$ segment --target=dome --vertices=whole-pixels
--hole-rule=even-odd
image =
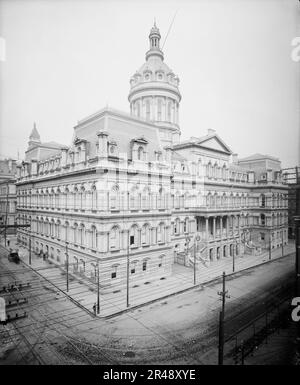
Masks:
[[[130,104],[131,114],[144,120],[152,122],[161,127],[162,136],[168,145],[172,143],[174,131],[176,135],[180,133],[178,121],[179,104],[181,97],[178,87],[179,83],[179,79],[164,61],[164,55],[160,48],[160,41],[161,35],[155,23],[150,32],[149,37],[150,47],[146,54],[146,61],[135,73],[130,80],[130,90],[128,98]]]

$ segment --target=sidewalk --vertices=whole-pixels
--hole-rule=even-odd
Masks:
[[[141,306],[150,302],[190,289],[194,288],[194,271],[193,267],[186,267],[174,263],[172,275],[164,279],[137,285],[130,287],[129,294],[129,298],[130,308]],[[97,301],[97,289],[96,285],[80,276],[76,276],[69,274],[69,290],[67,294],[82,306],[92,313],[93,306]],[[37,256],[32,251],[31,267],[62,291],[66,292],[66,274],[64,270],[56,265]],[[199,262],[199,268],[196,272],[196,282],[197,286],[219,278],[225,270],[226,275],[233,274],[233,262],[232,257],[228,257],[212,262],[208,268]],[[126,310],[126,299],[127,295],[126,288],[112,293],[100,294],[100,317],[105,317],[122,312]],[[269,262],[269,256],[267,252],[259,256],[244,255],[240,257],[235,257],[235,273],[239,272],[254,266]],[[11,248],[18,247],[20,257],[25,264],[29,266],[29,259],[28,250],[22,247],[16,245],[15,241],[11,238],[10,245]],[[290,242],[284,249],[285,256],[295,251],[294,243]],[[282,252],[281,248],[272,251],[272,260],[280,258]]]

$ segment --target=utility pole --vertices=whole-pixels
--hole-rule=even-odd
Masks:
[[[194,285],[196,285],[196,243],[194,243]]]
[[[235,272],[235,248],[233,248],[233,262],[232,269],[233,267],[233,272]]]
[[[7,229],[6,225],[7,227],[8,211],[8,205],[9,189],[9,184],[7,181],[7,188],[6,203],[5,220],[4,238],[4,245],[6,248],[7,240],[7,234],[6,229]]]
[[[67,293],[69,290],[69,262],[68,247],[66,242],[66,254],[65,252],[66,256],[66,277]]]
[[[31,265],[31,226],[29,229],[29,265]]]
[[[196,254],[198,250],[199,252],[199,244],[198,244],[200,240],[200,236],[198,235],[197,235],[194,242],[194,284],[195,286],[197,281],[196,270],[196,261],[197,263]]]
[[[283,228],[281,232],[282,238],[282,256],[284,256],[284,232]]]
[[[126,303],[127,309],[130,306],[129,301],[129,248],[130,236],[130,232],[128,229],[128,234],[127,251],[127,283],[126,288],[127,286],[126,297]]]
[[[271,245],[272,247],[272,241],[271,239],[272,235],[270,231],[269,236],[269,260],[271,260],[272,256],[272,249]]]
[[[97,261],[97,314],[101,313],[100,312],[100,278],[99,265],[99,261]]]
[[[300,297],[300,176],[298,167],[297,166],[295,171],[296,173],[296,216],[294,217],[295,229],[295,233],[296,255],[296,297]],[[298,322],[297,339],[296,338],[297,344],[296,350],[298,354],[299,356],[300,354],[300,322]]]
[[[223,365],[224,349],[224,330],[225,310],[225,302],[226,298],[230,298],[228,294],[227,295],[228,291],[225,290],[225,280],[226,276],[224,271],[222,277],[222,291],[217,294],[220,295],[222,299],[222,309],[219,316],[219,336],[218,357],[218,365]]]

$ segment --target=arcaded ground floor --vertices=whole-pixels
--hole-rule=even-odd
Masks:
[[[188,267],[175,263],[172,265],[171,274],[153,279],[149,279],[148,274],[144,279],[137,282],[131,280],[130,274],[123,274],[119,289],[109,293],[101,289],[101,282],[99,282],[99,297],[97,281],[93,282],[82,275],[75,273],[71,270],[66,274],[65,266],[55,264],[49,259],[44,259],[40,256],[32,252],[30,262],[29,253],[26,248],[16,244],[16,238],[10,238],[10,247],[17,247],[22,261],[52,283],[54,290],[57,290],[58,297],[67,294],[79,306],[90,312],[94,312],[94,305],[99,304],[99,310],[98,317],[104,317],[114,315],[135,307],[139,307],[157,300],[183,291],[213,280],[219,278],[224,271],[227,275],[238,272],[257,265],[270,262],[270,255],[267,250],[260,255],[251,255],[245,254],[233,257],[228,257],[213,261],[208,265],[199,262],[196,269],[192,266]],[[285,256],[295,252],[295,244],[291,240],[288,245],[278,249],[272,250],[271,259],[276,259],[282,257],[282,250]]]

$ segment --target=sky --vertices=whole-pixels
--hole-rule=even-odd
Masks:
[[[30,133],[35,121],[42,141],[55,141],[70,146],[73,135],[73,128],[78,121],[108,105],[129,113],[129,79],[144,62],[149,45],[148,36],[155,17],[161,33],[163,44],[175,13],[175,19],[163,49],[166,63],[180,78],[180,91],[182,95],[179,114],[182,139],[206,134],[211,127],[240,158],[256,153],[269,154],[281,159],[283,167],[300,165],[300,62],[292,60],[293,39],[300,36],[300,2],[296,0],[159,0],[72,0],[0,0],[0,74],[0,157],[11,157],[23,159]]]

